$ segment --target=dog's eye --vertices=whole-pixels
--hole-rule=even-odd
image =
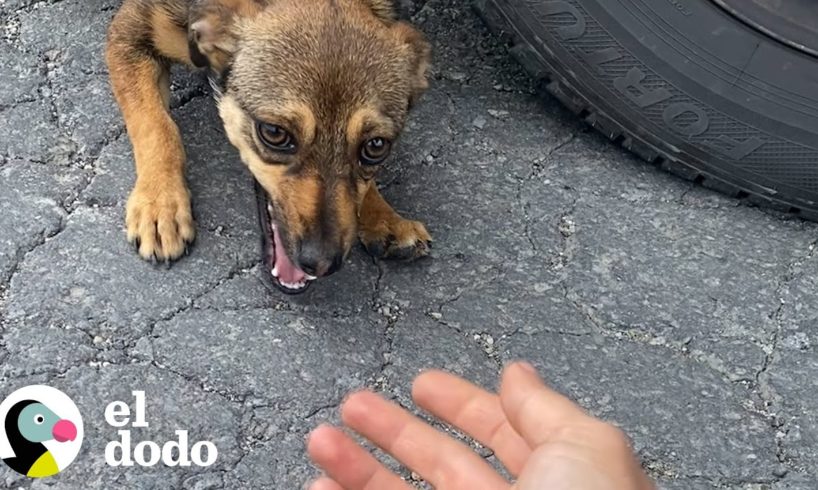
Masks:
[[[387,158],[390,153],[391,148],[391,144],[388,140],[378,137],[370,139],[363,144],[361,151],[360,160],[362,164],[371,166],[380,164]]]
[[[273,150],[281,152],[293,152],[296,148],[295,140],[289,132],[280,126],[266,123],[257,123],[257,133],[260,140],[268,147]]]

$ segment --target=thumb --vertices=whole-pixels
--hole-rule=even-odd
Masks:
[[[500,390],[501,405],[511,425],[524,439],[532,449],[549,442],[557,430],[583,420],[587,415],[580,407],[567,398],[548,387],[543,383],[532,366],[527,363],[519,362],[507,366],[503,372]]]

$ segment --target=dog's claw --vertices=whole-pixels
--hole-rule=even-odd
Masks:
[[[367,252],[375,258],[411,261],[429,255],[431,247],[431,238],[423,223],[403,220],[394,223],[386,230],[381,229],[374,232],[365,232],[358,234]]]
[[[386,250],[383,243],[379,242],[372,242],[370,243],[364,243],[364,247],[368,253],[372,256],[376,258],[380,258],[384,256]]]
[[[417,240],[413,246],[394,249],[390,255],[393,258],[398,260],[409,261],[415,260],[429,255],[431,247],[429,241],[421,240]]]
[[[364,243],[364,247],[369,254],[375,258],[380,259],[389,259],[401,261],[412,261],[429,255],[431,248],[431,241],[419,240],[411,246],[405,247],[398,247],[394,241],[384,242],[376,242]]]
[[[191,218],[189,193],[183,179],[166,182],[160,189],[145,184],[139,178],[130,196],[126,208],[126,223],[128,236],[132,238],[138,254],[146,261],[156,266],[168,260],[174,260],[182,255],[186,243],[195,237],[195,223]]]

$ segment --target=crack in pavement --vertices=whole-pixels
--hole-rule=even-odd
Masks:
[[[17,377],[21,375],[28,377],[49,376],[58,379],[64,379],[71,371],[85,367],[88,367],[84,364],[79,364],[75,363],[66,367],[63,369],[45,368],[41,369],[36,369],[29,372],[23,373],[13,371],[7,372],[2,372],[2,376],[0,376],[0,382],[4,383],[8,381],[9,377]]]
[[[442,313],[443,309],[456,303],[461,300],[466,293],[476,291],[485,286],[497,281],[504,276],[502,270],[499,266],[492,266],[481,274],[482,280],[473,283],[466,287],[460,289],[455,295],[440,302],[436,308],[436,311],[427,311],[426,315],[433,319],[437,323],[456,332],[462,336],[468,343],[477,345],[479,349],[495,367],[497,374],[503,369],[503,361],[499,349],[499,345],[490,334],[483,332],[465,330],[444,320]],[[508,337],[505,333],[501,333],[501,339]],[[517,333],[516,329],[513,333]]]
[[[15,260],[12,264],[5,278],[0,278],[0,285],[4,286],[6,290],[10,289],[13,280],[19,270],[20,266],[30,254],[61,233],[65,228],[66,219],[69,215],[58,203],[56,207],[61,215],[59,223],[56,229],[49,231],[44,229],[39,234],[34,237],[34,242],[26,249],[19,248],[15,256]],[[0,305],[4,305],[1,301]]]
[[[208,386],[204,380],[197,379],[197,377],[189,375],[165,365],[154,359],[146,363],[136,363],[143,365],[149,365],[160,370],[177,376],[183,380],[204,392],[218,396],[229,403],[243,405],[248,398],[256,396],[251,390],[242,393],[238,393],[227,390],[222,390]]]
[[[338,399],[327,403],[310,410],[303,418],[305,420],[309,420],[315,417],[321,413],[325,411],[339,409],[343,401],[345,395],[341,395],[343,396]]]
[[[773,404],[771,395],[765,397],[762,393],[763,388],[759,389],[763,384],[760,380],[761,374],[765,372],[774,353],[774,348],[768,354],[760,371],[755,376],[747,377],[736,376],[729,372],[718,359],[698,350],[691,350],[688,346],[690,340],[678,342],[659,341],[655,336],[638,328],[616,324],[615,331],[610,328],[611,323],[596,317],[593,309],[582,304],[578,295],[572,293],[566,284],[562,283],[566,300],[570,301],[596,328],[603,336],[619,341],[623,340],[643,345],[657,346],[667,349],[716,373],[728,383],[742,387],[749,395],[757,391],[767,406],[763,408],[756,408],[749,397],[744,409],[749,412],[754,413],[769,421],[771,427],[775,432],[776,452],[775,457],[781,463],[788,466],[789,462],[783,447],[783,439],[787,432],[782,433],[784,422],[778,415],[767,410]],[[817,239],[811,246],[809,255],[805,258],[793,262],[788,268],[790,272],[796,264],[801,264],[813,256]],[[721,477],[714,477],[711,482],[726,481],[728,487],[739,480],[728,480]],[[777,333],[772,340],[777,346]],[[774,314],[779,315],[783,304]],[[779,481],[779,476],[769,482]],[[793,280],[791,278],[782,280],[786,282]],[[767,482],[759,480],[758,484]],[[782,327],[779,323],[777,331]]]
[[[461,288],[452,296],[439,303],[435,313],[442,313],[444,308],[453,304],[460,300],[466,293],[475,291],[502,278],[504,274],[502,268],[498,265],[492,265],[481,273],[481,280],[475,281],[469,285]],[[436,315],[430,315],[438,322],[457,331],[462,333],[461,329],[444,322]]]
[[[223,277],[193,297],[186,300],[184,304],[156,320],[151,322],[147,332],[139,338],[147,338],[153,348],[154,341],[160,337],[155,333],[155,329],[158,324],[172,322],[176,317],[192,310],[200,308],[199,300],[218,289],[228,282],[241,275],[251,273],[260,263],[259,259],[251,264],[239,265]],[[195,376],[191,376],[164,364],[154,356],[147,362],[155,367],[175,374],[205,392],[216,394],[233,403],[245,404],[252,399],[267,399],[267,397],[261,396],[250,390],[239,392],[209,386],[206,381]],[[320,412],[340,405],[342,398],[331,400],[313,409],[309,409],[300,418],[307,420],[313,418]],[[231,309],[217,308],[205,308],[210,310],[223,312]],[[128,356],[136,363],[141,363],[132,353]],[[255,309],[269,311],[270,307],[260,307]],[[255,409],[264,407],[264,405],[255,405],[249,408]],[[383,355],[386,360],[389,356],[388,349]],[[385,365],[381,367],[381,373],[386,369]],[[394,318],[393,322],[397,322],[398,318]],[[249,310],[242,307],[242,311]],[[380,281],[380,275],[376,282]],[[376,309],[373,302],[373,310]],[[389,340],[386,345],[390,345]]]
[[[17,272],[28,256],[44,245],[49,241],[54,239],[66,229],[68,221],[75,211],[82,206],[74,206],[79,200],[80,196],[90,185],[93,179],[88,178],[85,183],[70,192],[77,194],[73,197],[70,197],[62,203],[55,201],[56,206],[59,210],[60,220],[56,229],[50,232],[43,230],[39,236],[35,238],[35,243],[21,254],[18,252],[18,258],[14,261],[6,278],[0,279],[0,283],[5,283],[9,289]]]
[[[809,244],[807,253],[802,257],[795,258],[790,263],[776,285],[775,295],[778,299],[779,305],[769,316],[776,324],[764,348],[765,354],[762,366],[756,373],[754,379],[754,386],[764,406],[759,407],[759,412],[763,413],[775,432],[776,456],[779,462],[789,467],[794,464],[787,455],[785,441],[789,433],[788,422],[785,417],[775,411],[778,404],[776,391],[767,378],[767,371],[775,360],[779,346],[781,333],[784,328],[784,317],[786,304],[787,288],[801,273],[797,270],[816,256],[816,249],[818,245],[818,238]]]
[[[572,132],[562,141],[557,143],[554,147],[550,148],[542,158],[532,162],[530,171],[528,175],[517,179],[516,199],[523,215],[524,228],[523,233],[533,252],[538,252],[539,248],[536,243],[530,229],[532,222],[529,214],[530,208],[530,203],[523,202],[522,192],[526,184],[539,175],[541,171],[541,166],[550,161],[554,154],[558,152],[575,140],[577,136],[577,132]],[[573,190],[567,184],[564,188]]]
[[[730,372],[720,360],[705,352],[695,349],[691,349],[689,345],[693,339],[689,337],[677,341],[669,340],[646,331],[642,328],[610,321],[598,317],[593,308],[582,303],[582,298],[563,282],[559,283],[563,290],[564,298],[595,327],[598,333],[607,338],[618,341],[626,341],[646,346],[659,347],[670,351],[684,358],[695,362],[718,374],[722,378],[729,383],[738,385],[747,389],[746,385],[752,381],[751,377],[738,376]]]
[[[84,175],[84,182],[82,182],[76,187],[69,190],[69,196],[61,203],[55,201],[57,205],[63,212],[57,229],[53,233],[47,234],[43,232],[42,236],[35,240],[34,245],[30,247],[18,257],[12,265],[10,273],[4,278],[0,278],[0,284],[5,283],[9,287],[14,277],[20,266],[30,254],[50,240],[56,237],[64,231],[72,214],[80,207],[81,198],[83,194],[92,184],[97,175],[96,170],[96,164],[104,148],[118,140],[124,130],[124,126],[121,132],[114,138],[106,138],[100,143],[101,147],[98,154],[86,165],[89,166],[92,173]],[[4,307],[4,302],[0,300],[0,312]]]
[[[151,339],[159,338],[155,334],[155,327],[160,323],[167,323],[171,322],[178,316],[198,307],[197,302],[226,283],[239,276],[247,273],[260,264],[260,259],[256,259],[252,263],[248,262],[243,264],[239,263],[234,264],[233,268],[223,277],[213,282],[207,286],[200,292],[193,296],[184,300],[180,306],[157,318],[150,321],[146,334],[142,336]]]
[[[556,227],[559,232],[562,246],[560,250],[557,251],[556,255],[549,258],[550,270],[557,271],[564,269],[573,260],[575,252],[577,248],[576,229],[575,223],[573,219],[582,197],[578,191],[565,187],[566,190],[572,190],[576,195],[566,209],[560,213],[559,221]]]
[[[387,318],[387,323],[383,331],[383,337],[384,347],[381,353],[381,362],[377,370],[370,380],[366,384],[371,386],[375,391],[386,391],[390,386],[390,381],[388,371],[391,367],[393,362],[392,357],[393,355],[395,326],[401,318],[400,312],[391,316],[392,308],[386,305],[382,298],[381,285],[385,272],[382,261],[372,258],[378,269],[378,274],[375,280],[373,293],[372,297],[371,308],[374,313],[381,314]],[[388,315],[384,308],[389,308]]]

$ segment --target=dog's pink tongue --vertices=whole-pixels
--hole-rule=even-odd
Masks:
[[[275,257],[275,266],[278,276],[279,282],[294,285],[304,283],[306,279],[306,274],[295,265],[289,258],[281,240],[277,227],[274,227]]]

